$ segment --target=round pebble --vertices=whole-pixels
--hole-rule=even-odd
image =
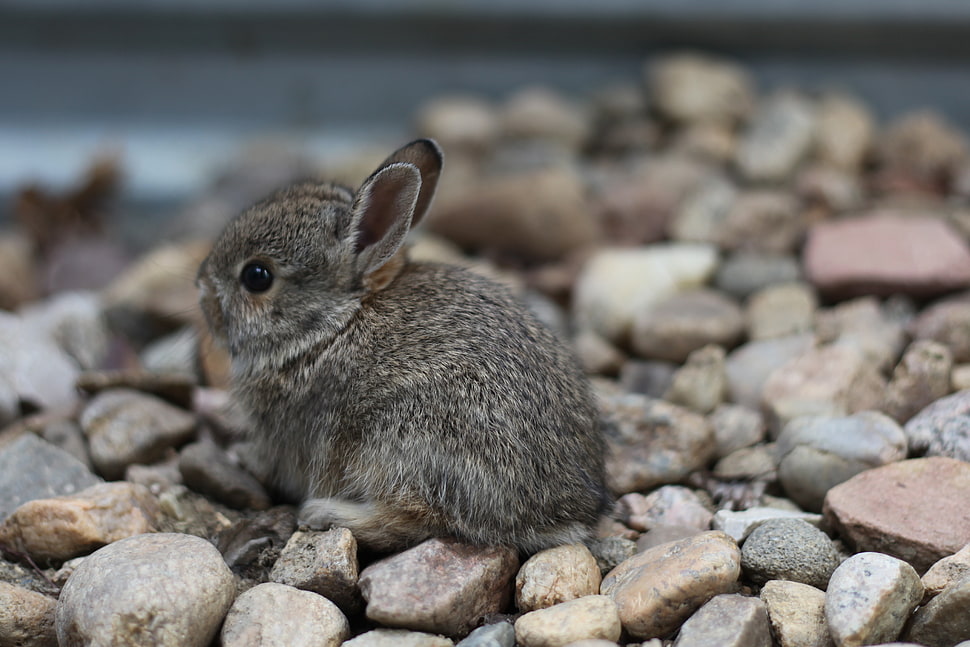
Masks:
[[[515,584],[516,592],[515,596],[516,606],[520,612],[527,612],[548,607],[574,599],[598,593],[602,577],[595,558],[587,547],[581,544],[571,544],[545,550],[530,557],[521,567],[516,577]]]
[[[79,647],[95,644],[121,644],[135,646],[206,647],[211,643],[235,596],[235,584],[231,572],[214,546],[205,540],[189,535],[165,533],[139,535],[110,544],[86,558],[68,579],[57,602],[56,617],[57,638],[61,647]]]
[[[619,640],[622,628],[616,605],[611,597],[604,595],[589,595],[547,608],[530,612],[520,617],[515,623],[516,642],[523,647],[564,647],[570,643],[585,639],[603,639],[615,641]]]
[[[777,518],[767,520],[751,532],[742,545],[741,554],[741,564],[744,572],[754,583],[763,583],[773,580],[783,580],[799,582],[824,590],[832,574],[842,561],[833,543],[825,533],[802,519],[792,518]]]
[[[228,611],[220,636],[222,647],[336,647],[350,637],[350,628],[347,619],[332,602],[320,595],[281,584],[269,582],[257,585],[239,596]]]

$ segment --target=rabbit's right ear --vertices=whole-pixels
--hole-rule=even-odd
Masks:
[[[437,185],[443,165],[443,152],[436,142],[430,139],[418,139],[405,145],[393,153],[383,162],[382,167],[397,163],[406,163],[414,165],[420,173],[421,185],[420,191],[410,227],[416,226],[429,210]]]
[[[417,167],[410,163],[396,162],[381,167],[364,182],[356,194],[351,213],[351,228],[350,233],[357,258],[357,269],[365,276],[380,268],[396,253],[403,243],[410,227],[422,186],[421,176]]]

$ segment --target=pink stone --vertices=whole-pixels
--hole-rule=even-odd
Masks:
[[[970,286],[970,250],[960,236],[942,220],[934,217],[905,217],[889,214],[877,214],[856,218],[820,223],[814,226],[810,232],[803,256],[806,275],[819,291],[828,297],[843,298],[868,294],[883,295],[898,293],[924,297]]]

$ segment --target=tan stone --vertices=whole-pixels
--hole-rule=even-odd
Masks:
[[[347,619],[333,602],[320,595],[281,584],[267,582],[256,586],[240,595],[229,610],[221,631],[221,647],[337,647],[350,637],[350,628]]]
[[[824,611],[825,595],[823,591],[803,583],[779,580],[771,580],[763,586],[760,595],[767,607],[772,632],[780,647],[832,647],[834,643],[829,633]]]
[[[545,550],[534,555],[523,564],[516,577],[516,605],[521,613],[549,607],[570,600],[598,593],[602,578],[595,558],[584,544],[571,544]]]
[[[30,555],[36,559],[61,561],[88,553],[99,547],[130,536],[153,531],[160,512],[157,500],[144,485],[125,482],[112,482],[95,485],[70,496],[33,500],[22,505],[0,525],[0,542]]]
[[[957,552],[936,562],[922,577],[922,581],[925,591],[926,598],[930,598],[942,593],[944,589],[967,576],[970,576],[970,543]]]
[[[602,639],[618,641],[622,631],[620,619],[617,612],[616,605],[610,597],[603,595],[590,595],[559,604],[549,608],[533,611],[522,616],[515,622],[515,634],[517,643],[523,647],[564,647],[569,644],[584,639]]]
[[[682,540],[656,546],[623,562],[607,575],[601,586],[601,593],[611,596],[617,604],[624,629],[634,638],[643,639],[665,636],[674,630],[696,610],[717,594],[731,592],[736,588],[740,570],[740,552],[735,541],[723,532],[710,531]]]
[[[20,647],[57,647],[57,639],[54,626],[55,600],[44,595],[4,582],[0,582],[0,645]]]

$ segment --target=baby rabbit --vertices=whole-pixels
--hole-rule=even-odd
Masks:
[[[304,500],[300,521],[314,528],[347,527],[364,546],[380,551],[404,548],[433,536],[453,536],[476,544],[508,544],[526,553],[587,538],[607,499],[604,483],[604,443],[587,381],[570,352],[501,286],[467,270],[442,264],[409,262],[403,247],[406,234],[428,211],[444,159],[434,141],[418,140],[393,153],[355,192],[343,186],[312,182],[295,184],[247,210],[230,222],[199,270],[201,303],[215,337],[226,344],[232,357],[232,397],[249,417],[256,451],[283,491]]]

